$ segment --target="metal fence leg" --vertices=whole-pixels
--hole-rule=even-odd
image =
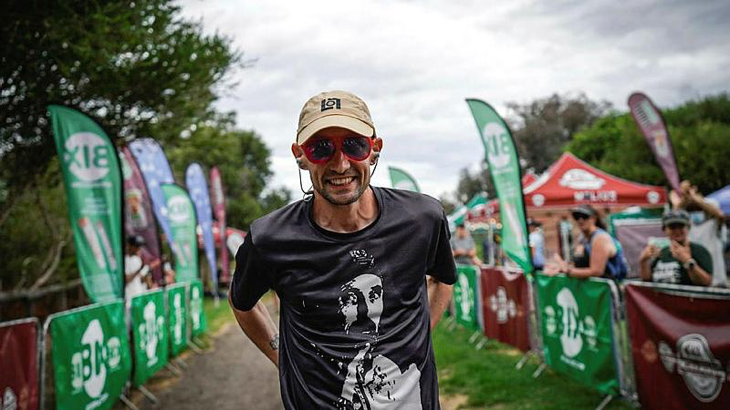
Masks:
[[[181,358],[177,357],[173,359],[175,363],[183,369],[186,369],[188,366]]]
[[[154,404],[152,405],[157,405],[159,401],[158,398],[142,385],[138,386],[139,391],[148,399]]]
[[[547,366],[546,363],[542,362],[541,362],[539,366],[532,375],[533,378],[536,378],[540,376],[543,372]]]
[[[138,410],[140,409],[123,394],[122,393],[119,397],[120,401],[128,408],[132,410]]]
[[[165,367],[166,368],[172,373],[177,376],[182,376],[182,374],[181,370],[176,367],[170,362],[168,362]]]
[[[610,403],[613,398],[613,396],[611,395],[607,395],[602,401],[596,409],[597,410],[602,410]]]
[[[516,363],[515,369],[519,370],[524,367],[524,366],[527,362],[528,361],[530,356],[533,352],[534,351],[530,350],[526,352],[517,364]]]
[[[477,345],[476,345],[475,349],[477,350],[481,350],[486,343],[487,343],[488,339],[484,337],[483,336]]]
[[[200,339],[196,337],[193,337],[191,340],[196,346],[202,349],[206,348],[204,342]]]
[[[202,354],[203,352],[199,346],[191,340],[191,343],[188,344],[188,346],[191,350],[197,354]]]
[[[475,331],[470,337],[468,340],[469,344],[474,343],[481,334],[481,332],[479,331]]]

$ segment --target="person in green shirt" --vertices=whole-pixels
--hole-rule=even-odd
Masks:
[[[662,226],[669,240],[669,245],[660,249],[656,244],[650,243],[642,252],[640,256],[641,276],[644,281],[679,284],[683,285],[710,286],[712,279],[713,265],[711,255],[702,245],[689,241],[688,236],[690,225],[690,215],[684,210],[673,210],[664,214],[662,218]]]

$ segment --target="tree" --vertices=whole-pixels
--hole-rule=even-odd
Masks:
[[[15,201],[34,181],[34,176],[43,173],[56,152],[47,115],[47,104],[54,103],[78,108],[94,117],[113,139],[150,135],[162,141],[173,141],[193,124],[210,119],[214,114],[211,104],[217,97],[228,73],[241,65],[240,54],[232,49],[229,40],[218,35],[204,36],[200,24],[179,19],[179,6],[170,0],[151,0],[90,2],[86,1],[12,0],[3,4],[0,23],[0,178],[5,187],[5,199],[0,204],[0,223],[4,222]]]
[[[681,178],[688,179],[699,188],[701,192],[708,194],[729,184],[727,160],[730,156],[730,102],[727,93],[704,98],[698,101],[690,101],[678,107],[662,110],[667,124]],[[614,113],[598,120],[591,126],[576,134],[572,142],[567,145],[566,150],[604,171],[629,180],[656,185],[669,185],[662,171],[636,125],[629,114],[618,114]]]
[[[526,104],[520,104],[513,102],[506,104],[513,115],[508,118],[521,158],[526,161],[525,168],[533,168],[537,173],[542,172],[558,159],[565,145],[570,142],[576,132],[591,124],[610,110],[611,105],[608,101],[595,102],[588,99],[584,93],[580,93],[576,96],[566,95],[562,96],[556,93],[548,97],[539,99]]]
[[[225,189],[227,205],[227,225],[247,230],[253,220],[288,203],[291,197],[287,189],[265,189],[273,173],[271,169],[270,152],[259,136],[252,131],[235,130],[230,120],[216,126],[198,126],[189,138],[179,140],[174,147],[167,149],[168,157],[177,180],[184,181],[184,176],[188,165],[193,162],[199,162],[207,171],[215,165],[219,168]]]
[[[461,203],[466,203],[476,195],[483,192],[487,192],[489,197],[496,197],[496,195],[487,170],[484,164],[482,164],[479,171],[471,173],[468,168],[463,168],[460,172],[460,178],[454,195],[456,200]]]

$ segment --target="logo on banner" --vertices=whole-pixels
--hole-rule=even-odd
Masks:
[[[469,321],[473,320],[471,315],[473,306],[472,307],[474,296],[473,291],[469,285],[468,277],[462,273],[460,273],[458,278],[460,291],[456,296],[459,307],[460,307],[462,320]]]
[[[676,349],[674,353],[668,343],[661,341],[658,345],[659,356],[665,369],[672,375],[676,369],[677,374],[682,376],[686,385],[694,397],[698,400],[705,403],[711,402],[717,398],[720,393],[723,383],[726,379],[727,374],[720,361],[715,358],[705,337],[700,334],[693,333],[682,336],[677,342]]]
[[[516,305],[514,301],[508,298],[505,287],[498,287],[495,295],[490,296],[490,309],[497,314],[497,322],[501,324],[506,322],[510,319],[515,317],[517,312]]]
[[[18,408],[18,402],[17,397],[13,390],[9,387],[5,387],[7,388],[4,390],[2,398],[0,398],[0,406],[2,406],[2,410],[14,410]]]
[[[164,327],[164,317],[161,312],[157,315],[157,306],[153,301],[149,301],[145,306],[143,310],[143,318],[144,322],[139,324],[138,329],[140,336],[140,349],[145,352],[147,359],[147,366],[151,366],[157,363],[158,359],[157,354],[157,348],[158,344],[163,337]]]
[[[80,392],[82,388],[90,398],[97,399],[101,403],[108,399],[107,394],[102,395],[105,385],[107,372],[116,370],[121,361],[121,343],[118,337],[112,337],[106,340],[99,319],[94,319],[88,325],[81,338],[81,349],[72,355],[72,386],[74,394]]]
[[[183,341],[183,323],[182,300],[182,295],[179,293],[175,293],[173,299],[173,305],[175,308],[175,323],[173,331],[173,335],[175,344],[181,344]]]
[[[171,220],[177,223],[182,223],[187,222],[190,216],[188,202],[185,197],[181,196],[173,196],[167,203],[167,210],[170,220]]]
[[[483,130],[483,134],[487,149],[487,156],[489,160],[489,165],[499,169],[503,168],[510,164],[511,160],[511,141],[506,129],[500,124],[496,122],[487,123]]]
[[[106,176],[109,171],[109,149],[105,140],[100,136],[90,132],[81,132],[72,135],[65,143],[64,161],[67,165],[70,171],[80,180],[88,182],[97,180]]]
[[[601,188],[606,182],[605,180],[585,170],[577,168],[566,171],[558,182],[561,186],[576,190],[596,190]]]
[[[545,325],[548,336],[559,337],[562,349],[561,361],[581,371],[585,369],[585,364],[573,359],[582,352],[586,344],[590,349],[595,349],[597,344],[597,332],[595,320],[590,316],[581,317],[578,304],[572,292],[567,288],[562,288],[556,296],[556,307],[548,306],[544,307]]]

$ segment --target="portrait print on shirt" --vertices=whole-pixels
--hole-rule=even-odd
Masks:
[[[421,409],[420,374],[416,364],[412,362],[403,372],[395,362],[376,352],[379,339],[379,325],[384,306],[384,299],[388,295],[383,286],[382,276],[377,273],[375,259],[364,250],[353,250],[350,254],[355,264],[366,268],[364,272],[341,286],[341,294],[338,299],[343,328],[346,333],[357,333],[370,336],[369,341],[358,347],[358,353],[348,365],[346,374],[338,407],[342,409]]]

